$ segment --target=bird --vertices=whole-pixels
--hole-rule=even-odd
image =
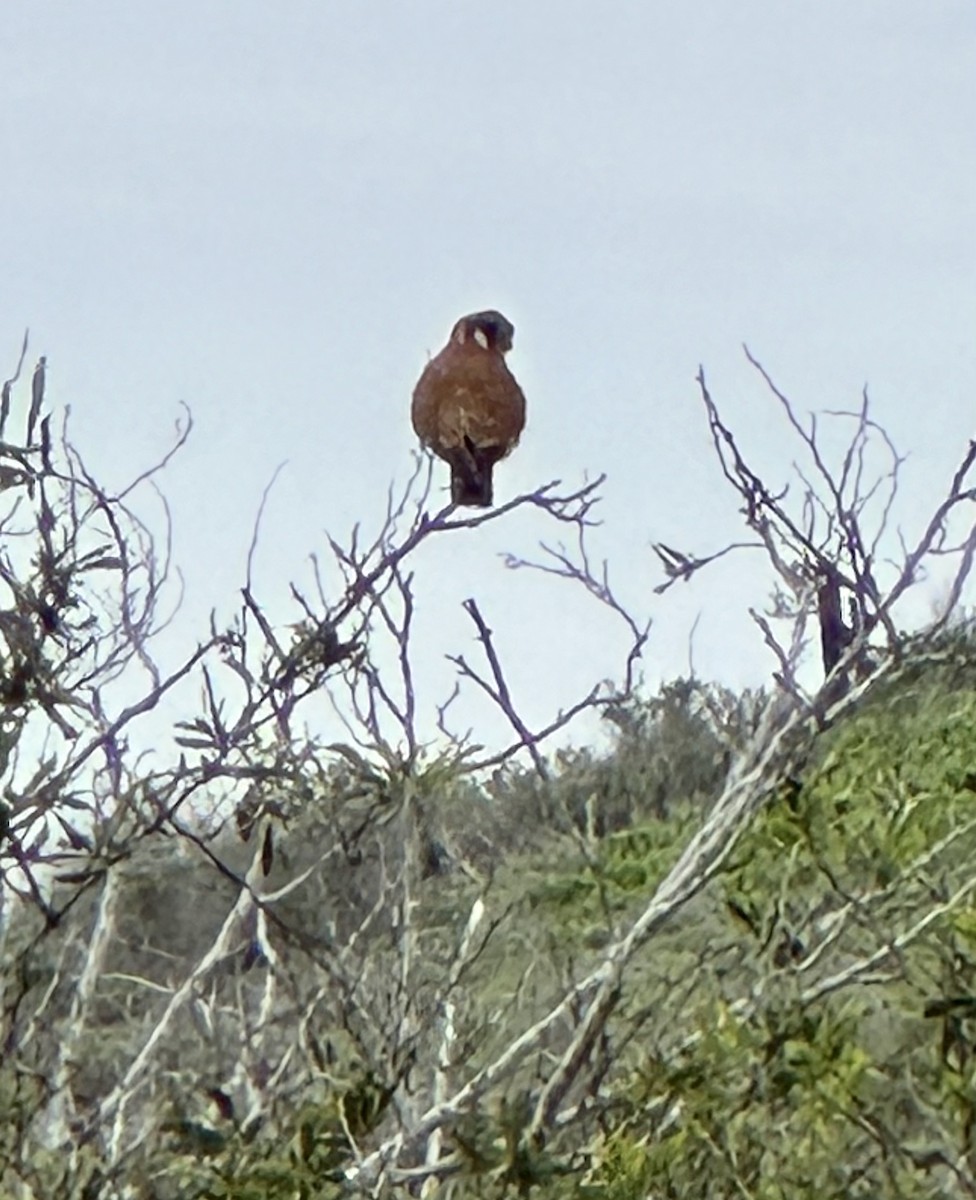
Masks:
[[[493,466],[516,446],[525,424],[525,398],[504,357],[513,347],[514,325],[498,311],[486,310],[462,316],[455,324],[446,345],[425,367],[412,395],[412,424],[423,445],[450,465],[452,503],[457,506],[490,507],[493,502]]]

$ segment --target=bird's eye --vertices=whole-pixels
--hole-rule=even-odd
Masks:
[[[473,332],[474,340],[483,348],[487,350],[490,345],[487,333],[482,328],[478,328]]]

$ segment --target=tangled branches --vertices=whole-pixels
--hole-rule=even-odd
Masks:
[[[241,1128],[255,1130],[327,1068],[329,1039],[342,1040],[343,1071],[387,1081],[379,1091],[407,1118],[397,1084],[435,1037],[468,963],[482,952],[477,920],[459,949],[443,946],[448,974],[438,982],[420,949],[431,937],[413,915],[426,877],[470,869],[463,851],[442,846],[431,813],[466,781],[523,754],[545,774],[544,746],[579,714],[627,691],[646,635],[613,598],[605,569],[595,576],[586,547],[603,478],[566,490],[556,481],[473,517],[450,506],[431,512],[430,464],[421,459],[400,496],[391,495],[378,534],[328,540],[328,565],[313,557],[314,589],[290,588],[295,617],[284,633],[265,611],[249,566],[238,614],[227,629],[214,625],[174,671],[160,671],[152,643],[176,611],[163,612],[171,583],[169,514],[163,502],[161,542],[134,506],[190,435],[188,413],[165,456],[116,494],[100,485],[69,438],[66,421],[55,438],[45,406],[46,360],[40,359],[31,381],[23,444],[1,444],[0,580],[7,594],[0,612],[0,767],[5,772],[0,941],[8,967],[1,1026],[18,1117],[19,1181],[32,1179],[31,1148],[65,1149],[63,1184],[120,1177],[132,1155],[155,1152],[169,1131],[191,1125],[172,1080],[197,1090],[198,1071],[163,1071],[187,1046],[186,1015],[198,1027],[206,1070],[226,1112],[245,1102]],[[457,686],[429,712],[421,713],[415,682],[413,559],[421,545],[503,519],[519,509],[571,532],[576,552],[560,551],[560,569],[631,633],[623,687],[593,686],[538,728],[530,728],[505,677],[485,613],[473,597],[463,606],[477,629],[485,666],[456,654]],[[447,730],[451,704],[465,685],[487,693],[513,731],[509,743],[482,754]],[[196,927],[152,916],[142,932],[134,918],[150,879],[174,914],[185,896],[217,890],[225,906]],[[164,697],[192,680],[199,684],[200,710],[166,731],[160,709]],[[348,1097],[361,1082],[334,1088],[343,1101],[336,1154],[343,1159],[359,1135]],[[316,844],[300,865],[279,848],[297,823]],[[4,386],[0,426],[10,431],[27,341],[17,370]],[[94,1047],[106,1023],[122,1030],[104,1066]],[[347,736],[323,742],[322,699]],[[327,914],[311,923],[302,910],[316,895]],[[191,943],[179,956],[162,948],[175,933]],[[446,735],[446,748],[431,753],[427,730]],[[230,1056],[220,1027],[235,1028]],[[152,759],[139,754],[139,743],[156,745]],[[286,1013],[303,1017],[283,1028]]]
[[[275,621],[252,571],[258,524],[235,618],[210,628],[174,671],[159,669],[153,640],[172,617],[168,510],[160,538],[136,506],[191,431],[187,415],[168,453],[118,494],[104,489],[45,409],[46,361],[40,359],[24,396],[23,437],[0,443],[0,756],[5,798],[0,826],[3,1094],[12,1117],[0,1141],[0,1181],[42,1194],[122,1194],[125,1186],[205,1186],[212,1154],[237,1179],[330,1185],[372,1193],[399,1186],[419,1190],[469,1171],[528,1188],[547,1153],[562,1167],[612,1113],[616,1058],[651,1015],[633,985],[647,954],[723,869],[752,822],[804,759],[819,729],[850,709],[900,661],[894,609],[933,557],[956,557],[943,626],[960,604],[976,545],[976,522],[957,532],[976,491],[970,480],[976,449],[971,445],[917,538],[891,559],[893,510],[903,461],[863,400],[857,411],[826,414],[852,431],[835,462],[816,417],[804,422],[758,363],[752,360],[803,453],[789,484],[771,484],[750,460],[700,374],[698,383],[720,471],[735,493],[748,538],[695,557],[659,542],[663,594],[729,554],[760,550],[774,575],[773,605],[751,614],[775,660],[775,691],[729,756],[721,793],[632,907],[611,905],[591,843],[578,839],[586,884],[598,895],[600,937],[584,942],[526,930],[525,860],[500,848],[502,832],[528,846],[536,832],[524,812],[503,832],[497,793],[504,782],[544,792],[559,783],[550,748],[582,712],[623,712],[652,626],[626,609],[590,545],[603,478],[570,489],[555,481],[474,515],[433,504],[429,463],[421,458],[401,492],[390,493],[376,532],[330,537],[312,561],[312,586],[290,586],[290,622]],[[429,699],[417,675],[430,650],[417,633],[416,604],[424,550],[517,514],[530,515],[543,532],[534,555],[505,554],[501,564],[572,587],[626,644],[606,675],[539,720],[517,687],[484,596],[461,601],[475,650],[437,647],[454,672],[446,694]],[[488,699],[505,733],[485,746],[452,727],[464,692]],[[816,622],[827,683],[804,688],[802,664],[810,621]],[[26,347],[3,391],[0,437],[14,425]],[[180,689],[183,717],[170,729],[161,708]]]
[[[866,678],[874,661],[869,645],[897,655],[901,640],[892,616],[897,603],[916,583],[925,563],[936,557],[954,557],[959,561],[936,629],[944,626],[956,613],[976,548],[976,524],[952,543],[952,521],[976,495],[970,475],[976,456],[976,445],[971,443],[954,473],[945,497],[938,503],[912,546],[900,541],[900,557],[891,557],[892,516],[903,460],[885,430],[872,417],[866,390],[856,411],[826,411],[827,420],[852,428],[836,465],[829,463],[816,413],[803,423],[790,400],[777,386],[760,363],[746,349],[746,355],[785,416],[806,459],[793,464],[796,488],[791,483],[770,486],[750,464],[720,413],[701,370],[697,380],[720,470],[739,498],[741,518],[756,540],[728,545],[704,556],[686,554],[659,542],[654,548],[667,577],[655,590],[662,595],[679,581],[687,581],[712,562],[743,549],[761,549],[772,571],[776,589],[771,617],[789,623],[790,645],[777,636],[766,614],[751,613],[779,664],[775,682],[794,696],[803,694],[795,673],[809,615],[816,615],[824,672],[836,679],[831,695],[842,691],[849,675]]]

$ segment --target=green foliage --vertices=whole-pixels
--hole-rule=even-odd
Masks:
[[[454,1166],[440,1186],[444,1198],[528,1195],[544,1200],[747,1195],[777,1200],[806,1196],[927,1199],[954,1193],[953,1161],[965,1161],[976,1116],[972,1045],[976,1045],[976,761],[976,683],[955,647],[953,665],[926,673],[911,668],[817,741],[799,777],[784,781],[738,843],[723,877],[664,928],[623,980],[620,1002],[591,1056],[580,1119],[538,1143],[527,1136],[534,1096],[574,1030],[558,1031],[443,1137]],[[591,969],[647,901],[679,855],[721,780],[726,745],[750,736],[752,705],[688,683],[614,713],[615,741],[609,752],[567,751],[547,782],[524,771],[505,771],[478,787],[460,761],[434,760],[411,776],[352,762],[322,773],[310,754],[288,792],[252,788],[252,822],[278,805],[276,870],[309,871],[307,882],[274,910],[298,938],[344,940],[364,925],[403,827],[444,847],[444,867],[419,879],[412,918],[421,955],[413,976],[419,1010],[455,962],[460,928],[478,895],[488,903],[493,921],[455,992],[456,1058],[468,1073],[485,1064]],[[253,1128],[182,1100],[230,1073],[234,1033],[211,1046],[186,1029],[182,1052],[162,1057],[173,1078],[151,1142],[125,1167],[146,1197],[284,1200],[344,1195],[344,1172],[394,1129],[402,1079],[423,1080],[423,1069],[380,1062],[352,1019],[339,1024],[311,1007],[280,1010],[283,1053],[289,1021],[303,1020],[313,1071],[289,1088]],[[98,1093],[165,1004],[171,962],[191,961],[209,944],[235,890],[224,876],[202,874],[180,853],[128,863],[121,920],[82,1074]],[[78,1181],[66,1179],[64,1158],[36,1156],[29,1165],[33,1187],[79,1198],[100,1169],[94,1144],[73,1160]],[[357,855],[314,870],[327,831],[380,812],[380,834]],[[8,1064],[0,1073],[5,1122],[0,1154],[12,1155],[33,1108],[26,1075],[16,1082]],[[395,919],[384,910],[363,933],[363,986],[392,972]],[[261,992],[266,975],[238,958],[225,963],[211,1007],[219,1030],[221,1002]],[[229,824],[212,844],[243,871],[248,846]],[[286,971],[301,977],[301,942],[277,946]],[[48,987],[52,969],[34,952],[31,997]],[[74,917],[90,921],[94,901],[77,905]],[[135,974],[160,990],[130,988]],[[518,848],[517,824],[532,831]]]
[[[342,1194],[341,1179],[342,1167],[351,1160],[351,1148],[337,1106],[317,1104],[309,1100],[288,1116],[287,1128],[274,1138],[246,1136],[234,1128],[225,1131],[184,1121],[173,1127],[174,1140],[165,1153],[159,1154],[146,1172],[154,1177],[154,1195],[160,1200],[277,1200],[324,1200]]]
[[[751,696],[738,698],[716,685],[706,685],[691,679],[678,679],[664,685],[654,697],[637,697],[610,705],[603,714],[613,733],[612,752],[599,755],[590,749],[563,750],[557,754],[558,775],[543,785],[548,823],[553,826],[568,825],[586,834],[604,835],[638,825],[648,820],[667,821],[676,810],[702,807],[713,798],[723,781],[728,764],[730,742],[737,741],[748,721]]]
[[[781,909],[798,917],[809,897],[809,890],[827,884],[837,893],[877,893],[898,886],[901,902],[920,885],[945,890],[961,882],[976,854],[976,763],[971,752],[976,738],[976,690],[943,690],[929,682],[874,702],[824,737],[802,783],[787,780],[738,847],[728,885],[729,900],[754,923],[772,888]]]
[[[972,1046],[976,1044],[976,840],[975,762],[976,692],[971,644],[955,640],[951,660],[924,672],[910,662],[898,681],[863,704],[857,714],[822,736],[800,779],[785,781],[737,847],[720,889],[730,922],[717,934],[713,908],[697,944],[704,961],[711,945],[719,973],[701,977],[682,995],[678,1041],[662,1029],[651,1033],[652,1049],[625,1072],[612,1091],[613,1129],[601,1139],[582,1194],[626,1200],[640,1196],[745,1195],[764,1197],[938,1197],[957,1193],[954,1163],[973,1161],[969,1133],[976,1118]]]
[[[62,1197],[66,1200],[89,1200],[99,1195],[104,1179],[99,1151],[94,1145],[78,1146],[70,1156],[58,1149],[33,1147],[27,1152],[24,1131],[30,1127],[44,1097],[44,1081],[27,1073],[17,1072],[8,1062],[6,1070],[0,1071],[0,1196],[22,1195],[21,1185],[24,1179],[30,1179],[34,1195]]]
[[[693,808],[676,806],[670,821],[648,821],[638,826],[611,834],[598,842],[586,856],[566,860],[558,870],[549,865],[527,873],[523,867],[520,872],[528,905],[559,931],[560,940],[566,944],[581,940],[584,946],[599,947],[610,938],[622,919],[642,905],[674,864],[699,816]]]

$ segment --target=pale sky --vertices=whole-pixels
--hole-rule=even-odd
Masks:
[[[391,486],[411,472],[410,390],[461,313],[496,306],[516,324],[511,366],[529,399],[523,444],[495,473],[499,500],[558,477],[571,485],[605,471],[604,525],[593,542],[625,601],[655,622],[643,667],[651,684],[687,670],[690,627],[697,672],[737,685],[761,683],[772,663],[743,611],[769,594],[757,556],[735,559],[660,599],[654,540],[701,555],[740,535],[734,502],[715,465],[694,380],[700,362],[745,451],[783,482],[795,451],[774,404],[741,356],[745,341],[802,411],[856,407],[863,385],[907,461],[898,518],[909,537],[964,451],[976,413],[976,7],[968,0],[826,0],[808,5],[761,2],[504,2],[236,3],[5,0],[0,11],[0,377],[13,371],[24,326],[31,327],[31,360],[48,355],[51,403],[72,406],[74,439],[109,486],[123,483],[164,451],[182,400],[197,422],[190,445],[161,480],[175,515],[174,554],[186,577],[187,598],[163,651],[175,657],[204,635],[208,610],[233,611],[261,493],[280,462],[289,462],[269,500],[258,561],[257,592],[286,621],[288,579],[308,582],[307,558],[357,523],[375,533]],[[563,587],[505,572],[497,551],[528,552],[553,530],[532,515],[429,547],[417,560],[418,650],[429,669],[423,700],[429,713],[449,685],[443,654],[477,652],[461,600],[478,596],[532,721],[619,669],[621,641],[613,625]]]

